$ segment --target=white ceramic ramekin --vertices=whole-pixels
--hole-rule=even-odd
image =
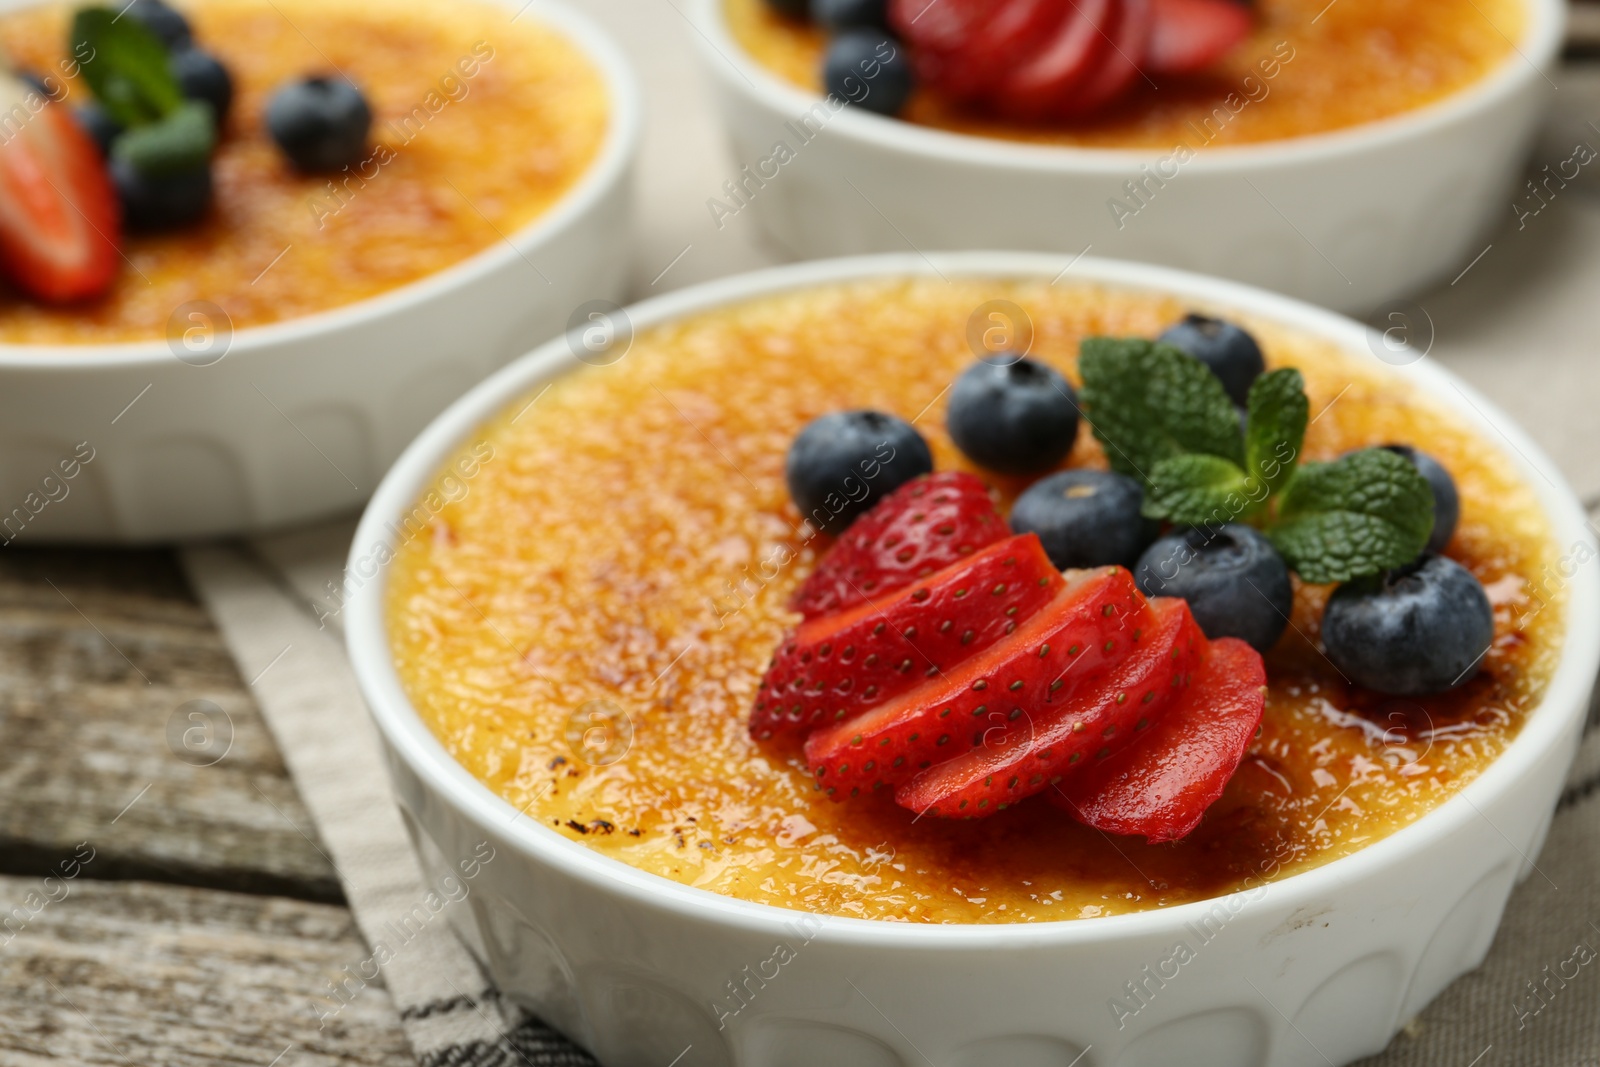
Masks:
[[[0,346],[0,542],[77,541],[146,542],[256,531],[349,510],[364,501],[402,448],[450,402],[486,374],[566,327],[569,316],[589,299],[620,300],[626,286],[631,248],[631,174],[642,121],[636,81],[620,52],[594,23],[556,4],[535,0],[524,15],[564,33],[600,70],[610,98],[610,126],[596,159],[573,189],[536,221],[465,261],[385,294],[330,311],[228,334],[212,330],[218,319],[202,311],[190,346],[184,345],[181,320],[172,337],[137,343],[75,346]]]
[[[1364,312],[1452,276],[1486,246],[1488,232],[1511,215],[1514,187],[1554,85],[1548,80],[1563,37],[1565,0],[1527,0],[1527,29],[1515,52],[1478,83],[1431,106],[1347,130],[1249,146],[1205,148],[1181,166],[1171,150],[1115,150],[1043,146],[944,132],[845,107],[836,112],[759,65],[730,35],[721,0],[693,0],[694,38],[717,92],[739,172],[727,175],[745,204],[720,187],[705,195],[754,218],[776,240],[803,258],[879,252],[1012,248],[1126,258],[1230,277],[1348,312]],[[794,151],[788,162],[770,164],[779,141]],[[1276,75],[1280,82],[1297,76],[1292,60]],[[1129,180],[1145,190],[1136,201],[1124,187]],[[1113,212],[1116,199],[1138,213]]]
[[[554,341],[496,374],[453,405],[409,448],[379,488],[356,534],[350,569],[365,579],[347,606],[349,652],[387,750],[397,796],[430,873],[443,873],[488,840],[497,853],[471,886],[471,933],[500,988],[594,1051],[608,1067],[925,1067],[1247,1067],[1340,1064],[1382,1048],[1400,1025],[1485,955],[1513,883],[1531,870],[1576,744],[1600,654],[1600,580],[1593,565],[1578,569],[1569,580],[1565,650],[1545,699],[1508,750],[1462,793],[1414,824],[1343,860],[1229,897],[1128,916],[1015,926],[921,926],[807,915],[688,888],[605,857],[519,813],[452,760],[410,705],[392,666],[383,612],[385,572],[371,563],[453,450],[492,415],[578,365],[565,344]],[[1054,277],[1069,260],[1055,255],[976,253],[935,257],[881,256],[804,264],[721,280],[642,303],[629,311],[636,330],[764,293],[847,279],[900,275]],[[1161,268],[1083,258],[1072,268],[1074,279],[1178,294],[1207,306],[1242,309],[1371,359],[1368,331],[1352,321],[1280,296]],[[1537,492],[1563,548],[1587,560],[1594,550],[1582,509],[1538,448],[1487,401],[1424,358],[1393,373],[1500,444]],[[1194,957],[1176,968],[1169,962],[1181,941]]]

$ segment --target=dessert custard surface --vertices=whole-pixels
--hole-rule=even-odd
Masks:
[[[1342,857],[1418,819],[1480,773],[1514,737],[1542,693],[1560,652],[1562,604],[1551,532],[1533,494],[1494,445],[1394,382],[1320,342],[1235,314],[1262,342],[1270,365],[1301,368],[1312,405],[1305,458],[1326,460],[1359,445],[1411,441],[1443,460],[1461,488],[1461,523],[1447,552],[1482,579],[1496,608],[1496,639],[1477,676],[1454,693],[1411,700],[1353,691],[1315,646],[1326,587],[1298,586],[1293,625],[1267,659],[1270,687],[1262,730],[1224,796],[1190,837],[1168,846],[1110,837],[1076,823],[1039,797],[981,821],[919,819],[884,796],[836,804],[817,792],[801,756],[753,742],[746,728],[758,680],[794,616],[784,604],[826,546],[806,539],[784,485],[785,450],[804,423],[827,411],[870,406],[916,420],[941,469],[970,468],[943,430],[946,387],[974,357],[967,340],[969,315],[986,300],[1007,299],[1027,310],[1034,326],[1033,354],[1075,378],[1075,352],[1085,335],[1154,335],[1190,308],[1166,296],[1088,286],[934,279],[859,283],[767,297],[642,332],[617,364],[583,369],[512,405],[464,444],[408,519],[390,574],[386,613],[394,659],[410,699],[453,756],[493,790],[555,831],[648,872],[746,900],[842,916],[921,922],[1021,922],[1112,915],[1221,895]],[[1099,447],[1084,426],[1068,466],[1104,466]],[[1026,481],[998,483],[1006,507]]]
[[[1111,148],[1200,149],[1209,145],[1247,144],[1326,132],[1401,114],[1461,90],[1513,56],[1513,43],[1522,39],[1528,15],[1518,0],[1291,0],[1259,0],[1250,6],[1258,21],[1254,34],[1204,75],[1154,82],[1144,78],[1138,89],[1094,119],[1072,125],[1028,127],[966,112],[922,90],[915,93],[902,116],[906,121],[959,133],[1042,143]],[[722,0],[732,37],[760,64],[800,89],[821,94],[821,60],[828,40],[825,30],[777,16],[765,0]]]
[[[215,207],[203,224],[176,232],[124,238],[122,272],[108,297],[81,305],[52,309],[0,292],[0,343],[71,344],[158,339],[165,336],[174,310],[188,301],[207,300],[224,310],[236,330],[335,308],[403,286],[483,251],[542,215],[574,185],[596,157],[608,127],[609,100],[600,73],[569,39],[527,17],[511,22],[515,10],[479,0],[433,0],[394,4],[366,0],[204,0],[187,8],[199,46],[217,55],[233,74],[236,97],[214,161]],[[289,79],[340,72],[360,86],[374,110],[369,149],[360,163],[332,175],[302,175],[293,170],[266,130],[261,116],[272,93]],[[62,72],[70,8],[50,6],[0,17],[0,48],[16,65],[61,78],[69,88],[68,107],[90,100],[88,86]]]

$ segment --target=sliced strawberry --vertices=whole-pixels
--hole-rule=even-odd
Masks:
[[[1162,717],[1186,685],[1206,643],[1183,600],[1162,598],[1151,601],[1143,626],[1132,631],[1124,658],[1098,676],[1083,683],[1064,701],[1037,700],[1022,705],[1023,715],[992,743],[979,744],[958,757],[924,771],[896,792],[896,802],[921,814],[970,818],[987,816],[1082,773],[1131,744]]]
[[[984,22],[994,16],[995,0],[889,0],[888,11],[891,28],[904,40],[920,53],[954,52],[964,48]]]
[[[20,289],[42,301],[65,302],[98,296],[108,288],[118,272],[119,206],[104,163],[94,145],[63,106],[47,102],[35,112],[29,106],[30,90],[20,81],[0,75],[0,105],[8,115],[24,116],[14,132],[0,143],[0,270]]]
[[[1182,75],[1196,73],[1210,66],[1249,36],[1252,26],[1252,17],[1247,7],[1233,0],[1152,0],[1153,22],[1147,54],[1147,70],[1154,75]]]
[[[843,721],[820,728],[807,739],[805,753],[822,789],[839,801],[864,789],[898,785],[922,770],[982,743],[986,731],[1023,718],[1023,710],[1066,700],[1104,666],[1124,656],[1129,633],[1147,623],[1147,608],[1129,573],[1119,567],[1070,574],[1065,589],[1008,638],[896,698]]]
[[[1065,581],[1044,552],[1036,534],[1013,536],[878,600],[805,622],[779,650],[761,683],[750,724],[751,735],[761,740],[782,734],[805,734],[820,723],[839,721],[888,700],[976,654],[1017,629],[1058,594]]]
[[[934,82],[940,91],[953,99],[980,99],[992,92],[1014,69],[1044,47],[1064,22],[1075,14],[1071,0],[1004,0],[971,34],[961,47],[943,57],[934,73]]]
[[[1024,63],[1013,69],[995,90],[994,105],[1003,113],[1018,119],[1031,120],[1048,116],[1093,68],[1109,45],[1108,30],[1118,17],[1123,0],[1076,0],[1072,11],[1057,27],[1054,37]]]
[[[1212,641],[1189,689],[1138,743],[1079,776],[1063,782],[1053,799],[1082,822],[1110,833],[1144,836],[1154,844],[1187,836],[1199,823],[1207,808],[1220,797],[1259,727],[1265,700],[1266,675],[1261,656],[1246,643],[1229,637]]]
[[[1121,11],[1108,48],[1104,52],[1099,63],[1056,108],[1056,117],[1065,119],[1093,114],[1125,94],[1140,76],[1153,27],[1152,0],[1122,0]]]
[[[981,480],[965,472],[946,471],[921,476],[897,488],[848,528],[793,597],[789,606],[809,619],[823,614],[842,611],[892,592],[967,557],[979,549],[1011,535]]]

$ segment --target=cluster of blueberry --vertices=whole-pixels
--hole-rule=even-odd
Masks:
[[[1074,387],[1054,368],[1020,355],[1003,353],[974,362],[953,383],[945,419],[950,437],[973,463],[997,474],[1015,477],[1042,475],[1017,497],[1009,520],[1015,533],[1036,533],[1054,566],[1063,569],[1117,565],[1131,569],[1142,594],[1183,598],[1208,638],[1238,637],[1265,653],[1288,627],[1295,599],[1288,565],[1265,533],[1244,522],[1163,531],[1144,514],[1145,490],[1135,479],[1109,470],[1075,468],[1050,472],[1070,455],[1083,417]],[[1329,658],[1351,682],[1377,691],[1404,695],[1442,691],[1463,683],[1476,667],[1493,638],[1493,612],[1485,591],[1472,572],[1439,553],[1450,540],[1459,518],[1459,495],[1451,475],[1435,458],[1405,444],[1384,446],[1412,463],[1433,489],[1434,523],[1425,552],[1411,564],[1373,577],[1343,583],[1331,596],[1322,623],[1322,640]],[[854,508],[841,513],[834,534],[898,485],[932,469],[931,453],[920,434],[906,421],[880,412],[852,411],[827,414],[806,425],[790,449],[787,467],[788,488],[804,514],[810,514],[852,474],[862,456],[883,455],[885,443],[894,457]],[[1158,338],[1206,364],[1240,408],[1266,363],[1255,338],[1235,324],[1191,314]]]
[[[358,160],[365,146],[373,115],[361,91],[343,78],[311,77],[288,82],[273,95],[265,115],[266,127],[295,168],[309,172],[332,171]],[[129,230],[158,231],[190,225],[204,216],[214,198],[210,159],[175,167],[144,167],[130,154],[113,152],[115,144],[129,132],[98,99],[81,105],[73,113],[104,156]],[[166,67],[183,98],[209,106],[214,131],[223,130],[233,101],[235,84],[228,69],[218,58],[197,45],[189,19],[162,0],[134,0],[120,15],[147,30],[166,51]],[[45,80],[24,75],[47,96],[51,93]]]
[[[833,33],[822,65],[823,87],[832,95],[879,114],[898,115],[909,99],[915,83],[908,51],[889,28],[888,0],[768,0],[769,5],[779,14],[796,20],[813,21]]]

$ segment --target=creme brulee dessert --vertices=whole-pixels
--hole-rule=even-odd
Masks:
[[[940,40],[918,40],[940,13],[922,0],[904,0],[906,12],[895,17],[900,0],[890,0],[886,29],[895,35],[876,58],[909,49],[918,78],[902,104],[879,69],[846,62],[834,69],[852,70],[861,85],[896,99],[888,111],[912,123],[963,134],[1084,147],[1170,149],[1258,143],[1327,132],[1399,115],[1460,92],[1512,57],[1528,20],[1521,0],[1263,0],[1248,4],[1227,0],[1196,4],[1177,0],[1175,5],[1201,14],[1182,16],[1183,33],[1214,10],[1227,24],[1193,42],[1194,55],[1143,58],[1120,77],[1114,92],[1094,85],[1092,76],[1052,72],[1033,79],[1030,91],[1043,83],[1060,84],[1059,100],[1072,110],[1017,122],[1004,87],[974,86],[972,76],[948,75],[946,57],[923,54]],[[826,26],[828,8],[842,9],[850,0],[811,0],[811,19],[784,14],[806,8],[805,0],[721,0],[731,35],[756,62],[790,84],[813,94],[831,90],[843,100],[858,96],[847,83],[831,84],[825,71],[831,39],[851,28]],[[980,49],[966,58],[991,70],[1014,68],[1026,59],[1027,40],[986,47],[971,42],[987,29],[977,17],[963,28],[968,41],[948,49]],[[1118,44],[1101,46],[1111,62],[1130,51],[1114,29],[1086,36]],[[987,7],[994,20],[1011,19],[1014,0],[1001,0]],[[1048,39],[1049,29],[1015,36]],[[1079,107],[1073,97],[1087,93],[1095,98]],[[871,92],[859,102],[876,110]],[[1023,109],[1039,110],[1039,103],[1024,99]]]
[[[456,264],[505,240],[553,207],[591,166],[607,133],[609,104],[601,73],[573,42],[531,15],[513,20],[516,9],[476,0],[385,3],[369,0],[204,0],[180,9],[196,42],[231,75],[231,106],[216,132],[208,204],[194,204],[195,219],[174,227],[162,216],[140,229],[111,155],[127,229],[108,290],[63,306],[8,293],[0,301],[0,343],[81,344],[160,339],[175,308],[196,299],[216,304],[238,328],[292,319],[382,294]],[[284,86],[299,79],[346,92],[348,110],[370,113],[342,159],[296,160],[275,144],[266,115]],[[93,98],[66,49],[72,8],[50,5],[0,17],[0,49],[19,71],[32,71],[62,95],[43,109],[82,117]]]
[[[970,819],[902,805],[891,787],[833,794],[802,751],[759,725],[762,707],[787,717],[787,700],[772,705],[763,674],[806,636],[790,599],[829,557],[786,490],[786,454],[804,427],[829,414],[869,408],[913,423],[947,482],[976,472],[1008,514],[1035,477],[1001,476],[972,462],[950,433],[973,363],[967,320],[983,302],[1003,298],[1025,309],[1034,324],[1030,359],[1080,384],[1079,346],[1087,337],[1154,337],[1190,309],[1170,296],[1100,286],[956,279],[870,280],[762,297],[643,331],[617,366],[583,368],[512,404],[469,439],[446,467],[453,490],[434,493],[393,563],[385,608],[394,660],[413,705],[454,757],[510,804],[561,834],[646,872],[739,899],[831,915],[928,923],[1030,922],[1123,914],[1226,894],[1342,858],[1421,818],[1482,772],[1508,746],[1540,700],[1560,654],[1563,609],[1560,589],[1544,587],[1556,554],[1546,516],[1503,453],[1451,415],[1324,342],[1255,318],[1239,320],[1258,341],[1270,374],[1298,367],[1309,409],[1302,462],[1330,461],[1368,445],[1408,441],[1438,460],[1459,490],[1459,519],[1439,561],[1486,591],[1483,613],[1493,638],[1444,693],[1395,696],[1357,685],[1324,653],[1321,623],[1333,586],[1293,579],[1291,620],[1264,654],[1266,680],[1220,796],[1178,841],[1161,844],[1085,826],[1039,794]],[[1088,426],[1074,424],[1060,469],[1108,478],[1106,453]],[[1126,571],[1069,571],[1068,585]],[[1242,640],[1228,646],[1261,662]]]

